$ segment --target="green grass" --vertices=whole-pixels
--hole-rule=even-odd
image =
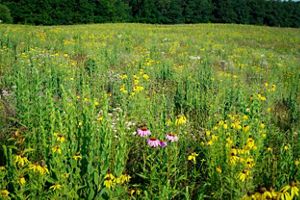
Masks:
[[[0,197],[10,199],[198,199],[264,199],[268,197],[286,199],[292,198],[297,199],[300,161],[299,124],[300,120],[300,29],[276,28],[239,25],[208,24],[168,26],[136,24],[105,24],[91,25],[41,27],[14,25],[0,25],[0,154]],[[166,133],[173,133],[180,139],[176,142],[168,142],[168,146],[153,148],[146,143],[149,137],[166,141]],[[151,131],[151,136],[139,137],[136,131],[144,125]]]

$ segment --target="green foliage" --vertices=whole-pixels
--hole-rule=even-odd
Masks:
[[[8,7],[4,5],[0,4],[0,17],[1,23],[12,23],[13,20],[12,19],[10,11]]]
[[[273,199],[299,198],[300,176],[300,84],[299,57],[300,29],[214,24],[177,25],[119,24],[59,26],[42,26],[0,25],[0,199],[150,199],[251,199],[248,194],[255,193],[255,197],[262,200]],[[156,12],[165,15],[173,5],[168,1],[162,1]],[[112,12],[115,1],[101,1],[103,6]],[[152,19],[161,22],[170,19],[161,15]],[[158,147],[148,145],[152,140]]]
[[[136,22],[166,24],[191,23],[205,23],[209,22],[226,23],[251,24],[288,27],[300,27],[300,2],[295,1],[263,0],[164,0],[71,0],[46,0],[41,4],[39,0],[22,0],[16,1],[2,0],[1,2],[10,8],[15,23],[46,25],[73,24],[95,23],[116,22]]]

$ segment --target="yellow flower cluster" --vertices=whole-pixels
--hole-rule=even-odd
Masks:
[[[175,119],[175,124],[176,126],[180,126],[186,124],[187,120],[187,117],[186,119],[185,115],[182,114],[182,115],[177,116],[176,121]]]
[[[43,164],[36,163],[34,164],[29,164],[29,169],[33,171],[34,172],[38,173],[42,175],[49,174],[49,171],[46,165],[42,163]]]
[[[66,139],[64,135],[60,133],[56,132],[55,131],[54,136],[55,136],[57,141],[61,143],[65,142]]]
[[[134,194],[139,195],[141,194],[141,190],[139,189],[131,189],[129,192],[132,197]]]
[[[276,191],[272,188],[268,189],[268,191],[265,187],[261,187],[255,192],[249,192],[245,195],[243,196],[242,200],[266,200],[270,199],[283,200],[290,200],[297,199],[299,196],[299,190],[298,183],[297,183],[294,181],[293,180],[290,184],[285,186],[280,189],[280,191]]]
[[[52,191],[59,190],[62,188],[62,187],[63,186],[58,183],[53,184],[55,185],[50,186],[49,190],[50,189],[54,190]]]
[[[15,164],[16,164],[20,167],[22,167],[26,164],[30,162],[28,161],[27,157],[20,155],[16,155],[15,154],[14,159]]]
[[[132,84],[132,93],[131,91],[130,96],[134,96],[136,94],[144,90],[145,89],[142,83],[149,81],[150,78],[148,74],[144,73],[143,69],[141,69],[137,75],[133,75]],[[128,94],[129,93],[128,88],[124,82],[122,85],[121,83],[120,89],[119,89],[121,93],[126,94]],[[122,75],[120,75],[120,79],[124,81],[128,79],[128,75],[124,74]]]
[[[258,95],[257,93],[257,99],[261,101],[266,101],[266,97],[259,93]]]
[[[196,164],[196,157],[198,157],[198,154],[194,152],[192,153],[188,156],[188,160],[191,161],[193,161],[194,164]]]
[[[4,198],[7,198],[9,195],[9,191],[5,189],[1,190],[0,191],[0,196]]]
[[[26,183],[26,179],[24,177],[20,177],[18,181],[20,185],[25,185]]]
[[[117,184],[122,185],[120,184],[125,184],[129,182],[131,178],[131,176],[126,174],[122,175],[119,177],[115,177],[112,173],[108,173],[104,178],[105,179],[103,184],[104,184],[105,187],[109,189],[114,188]]]
[[[267,91],[271,92],[275,92],[276,90],[276,85],[274,84],[270,84],[266,82],[265,85],[264,83],[266,90],[267,88]]]

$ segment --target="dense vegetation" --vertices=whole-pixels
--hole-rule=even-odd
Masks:
[[[181,199],[254,199],[258,200],[277,199],[284,200],[299,199],[300,161],[300,63],[300,29],[214,24],[169,26],[163,25],[115,24],[39,27],[0,24],[0,199],[157,199],[162,200]]]
[[[7,5],[10,9],[13,15],[14,23],[19,23],[43,25],[73,24],[86,23],[119,22],[132,22],[155,23],[171,24],[178,23],[196,23],[209,22],[228,23],[253,24],[288,27],[300,27],[300,2],[273,0],[178,0],[46,0],[41,2],[40,0],[21,0],[17,1],[5,0],[0,0],[0,3]]]

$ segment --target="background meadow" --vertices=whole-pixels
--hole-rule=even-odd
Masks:
[[[300,161],[299,125],[300,109],[300,29],[214,24],[162,26],[137,24],[104,24],[100,25],[88,25],[41,27],[15,25],[0,25],[0,199],[7,199],[287,199],[299,199]]]

